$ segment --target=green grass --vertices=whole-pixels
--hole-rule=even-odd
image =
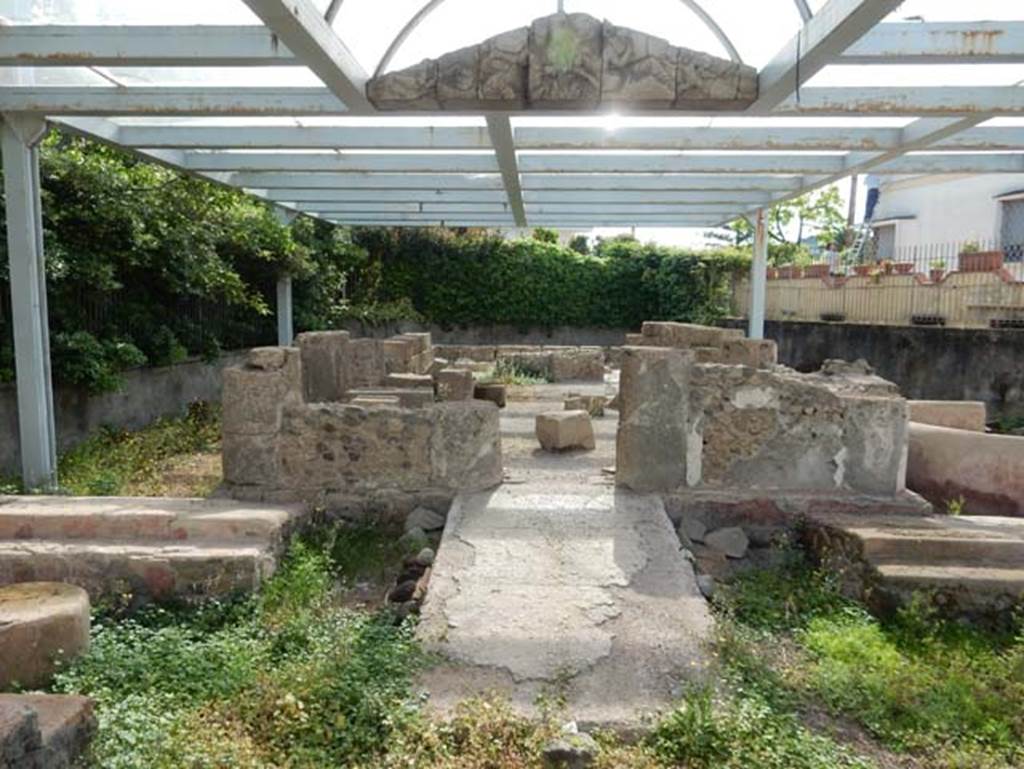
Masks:
[[[529,721],[494,699],[465,702],[449,720],[431,720],[423,714],[414,675],[427,660],[408,623],[396,627],[389,612],[346,609],[343,587],[358,579],[386,578],[404,553],[387,535],[367,528],[319,529],[314,536],[294,543],[281,570],[256,597],[188,608],[151,608],[131,617],[97,616],[90,652],[60,673],[55,689],[95,696],[100,725],[90,765],[97,769],[288,768],[355,767],[362,769],[524,769],[540,767],[542,747],[565,719],[553,701],[543,717]],[[927,769],[1007,769],[1024,765],[1024,638],[942,622],[917,607],[883,623],[840,595],[833,582],[795,558],[782,568],[750,574],[720,589],[717,600],[719,675],[713,686],[693,687],[640,744],[627,744],[603,734],[596,769],[869,769],[905,755]],[[863,738],[849,737],[851,723]]]
[[[220,440],[220,410],[202,401],[191,404],[186,416],[179,419],[160,419],[150,426],[138,431],[127,431],[105,428],[59,458],[58,476],[61,493],[79,496],[149,496],[169,493],[162,477],[172,459],[216,451]],[[217,482],[198,476],[185,490],[198,496],[209,493]],[[0,487],[3,493],[21,493],[25,491],[18,479],[7,479]]]
[[[481,381],[487,383],[497,383],[509,385],[528,386],[549,383],[551,378],[543,371],[539,369],[532,369],[521,363],[504,360],[499,360],[491,372],[485,374],[481,377]]]
[[[822,703],[834,716],[852,720],[887,751],[915,756],[923,767],[1018,767],[1024,764],[1024,635],[1018,632],[997,633],[933,617],[921,600],[892,618],[880,621],[841,596],[833,580],[797,562],[780,569],[744,577],[721,594],[720,609],[724,618],[721,648],[728,668],[742,685],[779,705],[797,710]]]

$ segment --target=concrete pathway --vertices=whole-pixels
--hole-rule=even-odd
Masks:
[[[532,713],[540,697],[566,702],[567,715],[586,727],[598,726],[629,730],[638,728],[644,715],[673,707],[687,682],[701,679],[708,668],[712,621],[659,498],[617,490],[604,468],[614,463],[615,411],[595,421],[597,450],[555,455],[541,452],[532,432],[535,414],[560,407],[565,392],[602,392],[604,387],[559,385],[536,388],[530,401],[510,401],[502,422],[507,482],[491,492],[459,496],[453,505],[434,569],[419,631],[427,646],[445,659],[421,679],[433,707],[446,712],[464,698],[490,693],[504,695],[521,711]]]

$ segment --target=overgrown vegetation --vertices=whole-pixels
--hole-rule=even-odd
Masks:
[[[916,758],[916,766],[932,768],[977,767],[1008,769],[1024,764],[1024,638],[1019,625],[1016,632],[997,633],[935,617],[923,599],[890,619],[880,621],[840,595],[835,581],[795,561],[781,569],[753,574],[738,581],[720,599],[723,633],[719,650],[739,689],[762,698],[773,706],[804,714],[822,706],[836,719],[852,721],[879,749]]]
[[[491,371],[480,376],[481,381],[487,383],[499,383],[509,385],[527,386],[548,383],[550,379],[546,372],[540,368],[532,369],[525,364],[509,360],[499,360]]]
[[[105,428],[59,458],[58,478],[62,493],[92,496],[206,496],[220,483],[220,408],[201,402],[191,404],[185,417],[162,419],[139,431],[128,431]],[[24,491],[18,479],[10,479],[0,485],[0,493],[20,493]]]
[[[356,229],[352,239],[369,253],[370,264],[378,265],[353,285],[353,298],[370,306],[408,298],[419,317],[440,325],[501,324],[548,327],[560,325],[638,327],[645,320],[656,319],[711,323],[728,314],[733,275],[745,269],[750,259],[742,249],[687,251],[621,237],[600,242],[592,255],[560,245],[542,230],[530,238],[507,240],[486,231],[395,228],[390,230]]]
[[[433,721],[424,716],[413,680],[426,659],[414,641],[410,624],[395,626],[387,609],[347,609],[345,587],[367,578],[386,582],[403,553],[393,539],[367,528],[320,529],[318,535],[295,543],[283,567],[258,597],[188,609],[150,609],[128,619],[105,613],[96,620],[91,652],[61,673],[55,689],[95,696],[101,725],[91,765],[108,769],[335,767],[439,769],[521,769],[540,767],[542,748],[565,720],[556,701],[548,702],[540,719],[524,719],[496,700],[466,701],[450,721]],[[906,765],[940,768],[1007,769],[1021,765],[1024,639],[1018,634],[995,635],[938,620],[919,606],[883,623],[840,596],[834,584],[795,559],[780,569],[750,574],[720,593],[716,607],[719,623],[720,686],[694,686],[640,744],[624,744],[611,735],[600,735],[599,769],[830,769]]]

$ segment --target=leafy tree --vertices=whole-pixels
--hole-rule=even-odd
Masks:
[[[767,213],[766,220],[769,242],[769,261],[774,265],[805,261],[809,261],[810,255],[802,245],[806,235],[816,234],[820,244],[841,243],[845,237],[846,221],[842,208],[838,187],[832,185],[826,188],[771,207]],[[754,238],[754,228],[746,218],[740,218],[717,230],[705,234],[709,240],[737,247],[752,246]]]

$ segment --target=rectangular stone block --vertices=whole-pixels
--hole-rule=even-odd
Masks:
[[[432,370],[434,361],[434,353],[433,348],[429,348],[424,351],[413,356],[411,363],[411,371],[420,375],[430,374]]]
[[[507,403],[507,390],[506,385],[499,383],[477,383],[474,387],[474,399],[492,402],[500,408],[504,408]]]
[[[223,470],[224,480],[230,484],[264,486],[273,488],[280,484],[280,467],[277,434],[259,435],[250,435],[225,433],[223,437],[222,450]]]
[[[643,335],[656,340],[662,346],[668,346],[686,349],[697,347],[721,347],[726,337],[726,330],[722,328],[673,322],[644,322],[643,327]]]
[[[623,103],[657,109],[671,107],[676,97],[676,75],[678,50],[665,40],[630,29],[617,26],[605,21],[603,27],[604,46],[603,53],[602,100],[605,104]]]
[[[585,411],[592,417],[600,417],[604,416],[604,411],[607,399],[603,396],[595,395],[583,395],[570,393],[563,403],[565,411]]]
[[[386,374],[384,357],[381,342],[374,339],[352,339],[345,350],[346,366],[346,380],[351,388],[362,388],[379,386],[383,381]]]
[[[226,368],[223,374],[222,407],[223,432],[227,434],[260,435],[278,432],[281,419],[281,410],[285,404],[301,402],[303,397],[302,370],[300,352],[297,348],[256,348],[249,353],[245,365]]]
[[[414,347],[414,353],[422,353],[426,352],[432,348],[431,334],[428,332],[406,332],[394,338],[410,341]]]
[[[691,349],[695,356],[696,363],[701,364],[711,364],[723,362],[723,354],[721,349],[716,347],[696,347]]]
[[[436,418],[435,427],[431,436],[430,460],[431,464],[431,487],[437,489],[475,491],[494,487],[502,482],[503,472],[499,409],[494,403],[470,400],[463,402],[453,402],[438,404],[431,409]]]
[[[385,385],[392,388],[411,389],[424,388],[433,391],[434,385],[434,380],[431,376],[411,373],[403,373],[399,374],[389,374],[385,380]]]
[[[345,351],[350,339],[350,334],[345,331],[328,331],[324,332],[310,332],[301,334],[295,339],[301,355],[304,396],[307,402],[327,402],[341,400],[348,386],[344,379],[345,367]]]
[[[429,389],[379,388],[369,388],[352,390],[348,392],[349,402],[353,402],[357,399],[378,398],[397,399],[398,405],[402,408],[421,408],[435,404],[435,400],[432,382]]]
[[[416,354],[416,345],[413,340],[393,338],[379,342],[384,362],[385,373],[411,373],[413,368],[413,360]]]
[[[650,339],[646,335],[642,334],[629,333],[625,335],[625,346],[643,346],[650,343]]]
[[[459,369],[444,369],[435,376],[437,397],[442,401],[464,401],[473,399],[475,381],[471,371]]]
[[[616,483],[638,491],[667,491],[684,487],[699,480],[699,476],[687,478],[691,463],[699,474],[701,445],[690,442],[689,407],[689,389],[693,355],[676,349],[645,347],[624,347],[619,396],[619,426],[617,436]]]
[[[605,372],[604,365],[604,354],[599,350],[589,350],[572,349],[562,352],[551,353],[551,378],[553,382],[574,381],[603,381]]]
[[[725,364],[748,366],[754,368],[767,368],[777,364],[778,352],[776,343],[771,340],[757,340],[745,339],[725,339],[721,348],[721,362]]]
[[[843,483],[849,488],[865,493],[893,495],[905,490],[909,439],[909,410],[906,400],[896,397],[859,396],[844,394],[842,398],[843,415],[843,440],[845,448],[843,467]]]
[[[602,28],[600,22],[585,14],[559,14],[534,20],[531,27],[529,45],[529,101],[533,108],[597,108],[601,97],[602,51]]]
[[[588,412],[583,409],[574,411],[552,412],[537,415],[535,423],[536,437],[545,451],[561,451],[574,449],[593,450],[596,445],[592,423]]]

